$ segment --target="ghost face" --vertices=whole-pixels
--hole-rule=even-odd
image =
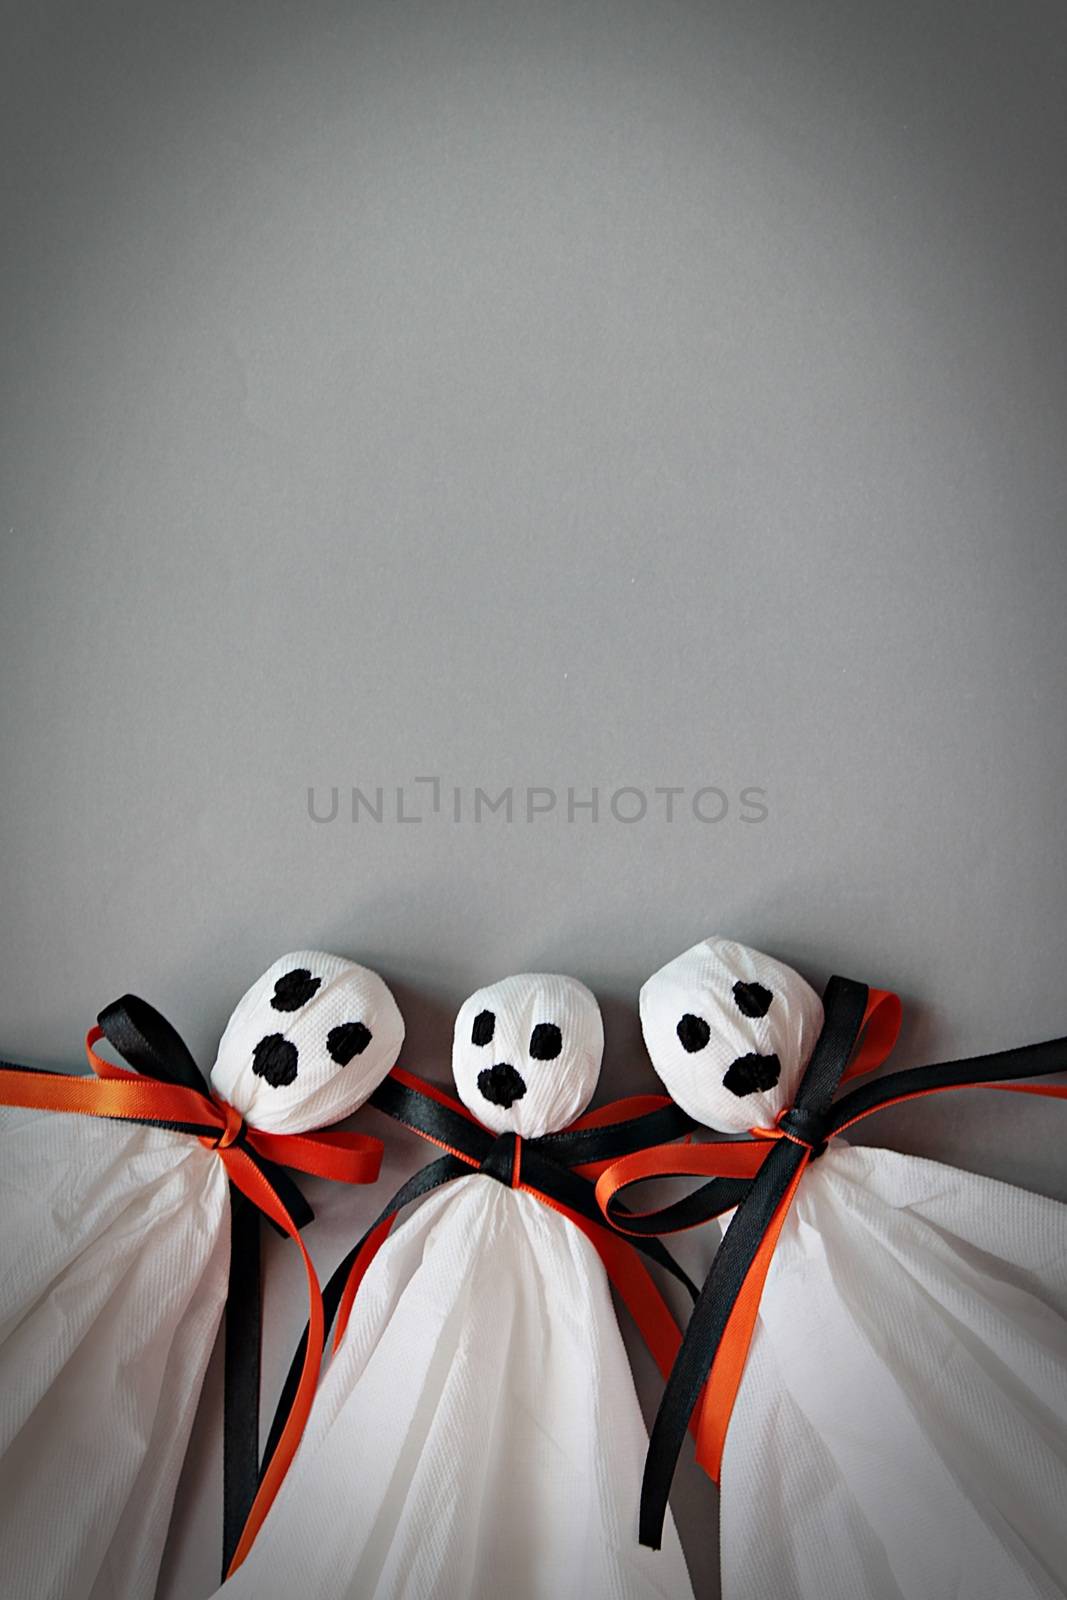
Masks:
[[[652,1064],[674,1100],[695,1120],[724,1132],[741,1133],[755,1126],[769,1127],[793,1099],[823,1024],[823,1006],[816,992],[791,968],[737,942],[710,937],[665,966],[644,985],[640,997],[641,1026]]]
[[[495,1133],[513,1132],[529,1139],[567,1127],[586,1107],[596,1087],[604,1048],[601,1014],[592,993],[578,981],[563,975],[526,974],[507,978],[472,995],[462,1006],[456,1021],[453,1050],[453,1073],[461,1100],[482,1124]]]
[[[358,1108],[392,1069],[404,1037],[404,1023],[389,988],[376,973],[343,958],[319,952],[299,952],[279,959],[242,998],[225,1030],[211,1077],[213,1088],[255,1126],[270,1132],[295,1132],[333,1124]]]

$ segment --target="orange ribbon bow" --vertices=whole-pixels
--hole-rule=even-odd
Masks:
[[[239,1111],[213,1093],[140,1075],[105,1060],[94,1047],[106,1036],[102,1027],[96,1025],[86,1034],[86,1053],[93,1078],[6,1066],[0,1076],[0,1105],[134,1122],[189,1134],[218,1155],[232,1184],[282,1232],[296,1242],[306,1275],[310,1333],[295,1397],[276,1449],[262,1477],[228,1571],[233,1572],[245,1558],[275,1496],[299,1442],[311,1408],[321,1364],[325,1330],[320,1283],[299,1231],[299,1224],[256,1158],[310,1175],[348,1184],[374,1183],[379,1175],[383,1151],[382,1141],[368,1135],[334,1130],[292,1134],[264,1132],[245,1123]]]

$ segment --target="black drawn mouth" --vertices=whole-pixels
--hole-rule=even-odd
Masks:
[[[776,1054],[762,1055],[751,1053],[734,1060],[723,1078],[723,1085],[730,1092],[739,1097],[768,1090],[778,1083],[781,1071],[780,1061]]]
[[[504,1063],[483,1070],[478,1074],[477,1083],[479,1091],[486,1100],[505,1109],[524,1096],[527,1087],[525,1081],[512,1065]]]

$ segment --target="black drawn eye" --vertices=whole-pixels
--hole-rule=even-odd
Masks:
[[[474,1045],[480,1047],[488,1044],[493,1040],[495,1029],[495,1014],[489,1010],[483,1010],[474,1019],[471,1038]]]
[[[562,1037],[560,1029],[553,1023],[539,1023],[534,1028],[530,1039],[529,1052],[533,1059],[542,1060],[552,1060],[560,1055],[562,1048]]]
[[[288,1086],[296,1080],[298,1068],[298,1051],[296,1046],[280,1034],[272,1034],[264,1037],[254,1047],[252,1069],[254,1074],[260,1076],[273,1087]]]
[[[733,995],[738,1008],[747,1018],[759,1018],[766,1015],[773,998],[772,992],[759,983],[739,981],[733,985]]]
[[[360,1020],[339,1025],[332,1029],[327,1036],[327,1050],[333,1061],[342,1066],[346,1065],[356,1056],[362,1054],[372,1039],[371,1031]]]
[[[693,1014],[687,1013],[678,1022],[676,1032],[684,1050],[688,1053],[695,1053],[705,1049],[710,1038],[710,1027],[706,1020]]]
[[[313,977],[309,969],[297,968],[277,979],[270,1003],[273,1009],[284,1012],[292,1012],[299,1009],[311,999],[321,985],[321,978]]]

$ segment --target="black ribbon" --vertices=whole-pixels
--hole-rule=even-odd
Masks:
[[[1067,1039],[1058,1039],[989,1055],[896,1072],[856,1088],[832,1103],[861,1031],[869,992],[865,985],[837,976],[831,978],[824,994],[824,1025],[793,1105],[778,1122],[787,1137],[777,1141],[754,1179],[711,1181],[683,1201],[640,1218],[640,1228],[665,1234],[707,1219],[729,1208],[721,1202],[732,1194],[735,1211],[699,1295],[662,1396],[650,1437],[641,1495],[640,1542],[659,1549],[671,1482],[689,1421],[710,1372],[737,1297],[779,1204],[804,1160],[817,1159],[830,1139],[848,1124],[904,1097],[938,1090],[1049,1075],[1067,1068]],[[613,1200],[608,1215],[621,1214]]]
[[[260,1211],[231,1183],[229,1187],[231,1226],[230,1258],[225,1319],[223,1452],[223,1574],[224,1579],[258,1490],[259,1422],[262,1312]],[[129,993],[103,1009],[97,1022],[114,1050],[141,1076],[209,1095],[210,1088],[177,1030],[151,1004]],[[232,1142],[256,1166],[298,1228],[304,1228],[315,1216],[301,1191],[283,1168],[254,1151],[243,1125]],[[218,1137],[218,1126],[210,1123],[159,1121],[146,1118],[124,1118],[120,1120],[198,1137]],[[3,1061],[0,1070],[33,1071]],[[272,1228],[285,1238],[285,1231],[267,1217]]]
[[[223,1539],[222,1578],[226,1576],[258,1490],[262,1323],[261,1215],[254,1203],[230,1183],[231,1237],[224,1334],[223,1464]],[[136,995],[126,995],[101,1012],[97,1022],[114,1048],[140,1073],[210,1094],[209,1087],[179,1034],[159,1012]],[[254,1151],[243,1125],[233,1141],[256,1166],[300,1230],[315,1216],[302,1192],[284,1169]],[[283,1238],[286,1232],[268,1217],[269,1225]]]
[[[689,1133],[698,1125],[673,1103],[629,1120],[520,1140],[510,1132],[498,1136],[450,1107],[391,1076],[376,1089],[367,1103],[434,1143],[463,1153],[468,1159],[449,1153],[431,1162],[404,1183],[337,1267],[323,1291],[326,1330],[332,1325],[352,1268],[373,1231],[408,1205],[452,1181],[479,1171],[510,1187],[520,1181],[600,1227],[607,1225],[595,1199],[595,1184],[572,1168],[586,1164],[610,1161],[657,1144],[668,1143]],[[261,1472],[265,1473],[276,1449],[297,1388],[309,1337],[306,1326],[291,1363],[267,1442]],[[626,1240],[681,1283],[694,1301],[698,1295],[697,1287],[657,1238]]]

